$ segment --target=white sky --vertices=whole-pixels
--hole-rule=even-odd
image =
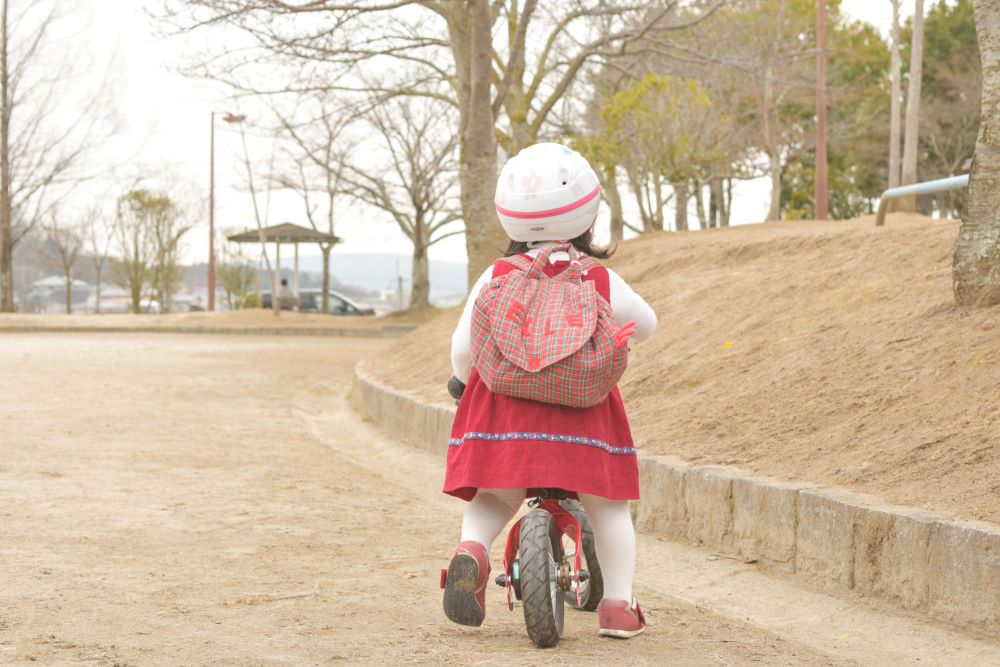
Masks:
[[[188,79],[172,70],[183,60],[185,45],[182,39],[163,40],[155,35],[155,29],[144,9],[158,7],[161,0],[81,0],[78,6],[89,19],[83,34],[98,61],[105,61],[116,51],[121,62],[120,99],[116,106],[125,124],[121,134],[102,148],[98,160],[107,165],[127,163],[152,175],[168,174],[171,179],[182,181],[188,190],[207,192],[209,177],[209,120],[211,111],[235,110],[220,87]],[[254,226],[250,196],[242,190],[243,172],[238,135],[219,121],[216,134],[216,225],[221,228]],[[391,221],[355,207],[341,211],[337,231],[345,240],[337,252],[410,252],[406,241]],[[768,184],[752,182],[738,185],[734,219],[737,224],[761,220],[767,210]],[[877,25],[884,34],[888,32],[891,10],[890,0],[843,0],[844,13]],[[301,206],[295,196],[275,193],[269,203],[269,223],[289,221],[305,224]],[[208,218],[188,236],[186,259],[195,263],[207,257]],[[446,240],[430,250],[434,259],[464,261],[464,239],[458,237]],[[250,148],[252,161],[266,163],[271,154],[270,141],[251,141]],[[912,2],[905,2],[904,15],[912,14]],[[266,205],[265,196],[258,203]]]

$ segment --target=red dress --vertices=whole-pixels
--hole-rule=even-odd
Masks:
[[[600,404],[586,408],[576,408],[517,398],[492,392],[473,369],[455,417],[448,449],[444,493],[471,501],[478,488],[558,488],[620,500],[638,499],[639,495],[638,468],[635,448],[623,403],[617,386]],[[594,280],[597,292],[610,301],[609,277],[606,269],[598,267],[588,271],[583,280]],[[494,265],[493,277],[500,277],[515,268],[501,260]],[[570,263],[563,261],[546,266],[546,274],[553,275],[566,269]]]

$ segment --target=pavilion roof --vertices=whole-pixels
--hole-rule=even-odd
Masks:
[[[269,227],[265,227],[262,231],[266,242],[272,243],[276,242],[283,243],[339,243],[343,240],[334,235],[318,231],[314,229],[291,223],[281,223]],[[260,232],[255,228],[226,237],[230,241],[241,243],[260,243]]]

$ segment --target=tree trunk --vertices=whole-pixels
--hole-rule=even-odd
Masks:
[[[732,206],[732,178],[726,178],[723,187],[723,204],[720,213],[720,227],[730,227],[730,218]]]
[[[448,17],[452,51],[455,58],[460,107],[460,179],[462,212],[466,228],[466,246],[468,257],[468,286],[472,286],[484,269],[503,252],[507,244],[507,238],[498,222],[493,201],[495,191],[497,153],[491,95],[492,85],[492,62],[491,11],[488,0],[471,0],[460,9],[456,8]]]
[[[710,190],[711,196],[710,200],[711,206],[709,221],[711,227],[717,228],[722,226],[721,222],[723,217],[723,213],[725,208],[724,193],[724,183],[722,178],[718,177],[713,177],[710,181]]]
[[[160,307],[160,313],[169,313],[171,310],[171,306],[169,294],[169,269],[166,261],[161,253],[160,261],[160,278],[158,282],[157,297]]]
[[[514,74],[514,79],[508,90],[504,104],[511,127],[510,141],[508,145],[504,147],[508,157],[514,156],[522,149],[535,143],[535,136],[528,121],[529,103],[522,85],[523,71],[523,64]]]
[[[654,185],[656,198],[655,207],[655,213],[653,217],[653,222],[654,226],[657,231],[664,231],[666,228],[664,218],[664,210],[666,202],[663,197],[662,184],[659,177],[654,177]]]
[[[322,287],[321,310],[322,314],[329,314],[330,267],[330,258],[332,245],[321,243],[320,248],[322,255],[323,268]]]
[[[72,314],[72,284],[73,280],[71,274],[67,273],[65,277],[66,279],[66,299],[65,306],[66,314]]]
[[[917,183],[917,172],[919,127],[923,50],[923,27],[924,21],[923,0],[916,0],[913,21],[913,31],[911,45],[911,58],[906,110],[905,132],[902,165],[901,183],[905,185]],[[910,196],[899,200],[898,209],[905,211],[916,211],[916,197]]]
[[[689,231],[688,221],[689,183],[686,181],[681,181],[672,184],[674,190],[675,196],[676,211],[675,216],[675,227],[676,231]]]
[[[142,280],[130,280],[129,286],[133,313],[138,314],[141,312],[141,296]]]
[[[718,226],[718,203],[715,185],[716,179],[712,178],[709,182],[709,193],[707,227],[710,229]]]
[[[429,274],[427,248],[422,239],[416,239],[413,245],[413,262],[411,280],[411,295],[409,305],[409,310],[429,308]]]
[[[902,92],[901,75],[899,12],[902,0],[891,0],[893,8],[893,20],[891,34],[891,94],[889,164],[888,187],[897,187],[900,183],[900,143],[901,125],[900,112]]]
[[[8,18],[9,0],[4,0],[0,12],[0,312],[14,312],[14,292],[12,259],[13,237],[13,217],[10,182],[11,173],[10,154],[10,129],[11,107],[8,55],[9,47],[9,31]]]
[[[101,279],[103,266],[99,264],[95,264],[95,291],[96,289],[95,298],[95,314],[100,314],[101,302]]]
[[[962,306],[988,306],[1000,303],[1000,5],[996,2],[977,1],[973,3],[975,24],[982,64],[981,123],[975,149],[965,211],[957,240],[953,261],[953,283],[956,300]]]
[[[780,207],[782,170],[781,156],[776,151],[772,151],[769,155],[769,169],[771,181],[771,197],[767,219],[769,221],[776,221],[781,219]]]
[[[699,222],[700,229],[706,229],[708,226],[704,205],[703,192],[703,188],[701,184],[696,182],[694,185],[694,195],[696,211]]]
[[[615,171],[613,167],[609,170],[600,166],[596,171],[602,182],[602,192],[610,210],[610,241],[615,243],[623,240],[624,230],[624,217],[620,192],[618,188]]]
[[[652,208],[646,200],[647,190],[642,184],[635,170],[630,170],[626,168],[626,173],[629,181],[630,187],[634,195],[642,223],[642,233],[647,233],[655,230],[652,213],[648,209]]]

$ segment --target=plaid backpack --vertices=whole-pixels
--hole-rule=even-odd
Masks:
[[[474,303],[471,337],[473,362],[487,387],[497,393],[549,403],[575,407],[590,407],[603,401],[624,373],[628,359],[628,347],[615,345],[616,325],[609,302],[598,293],[593,281],[582,281],[582,274],[590,268],[601,265],[593,258],[579,254],[569,245],[545,247],[534,259],[521,255],[504,258],[515,270],[494,279],[485,286]],[[543,273],[551,254],[561,251],[570,253],[571,261],[567,269],[552,277]]]

